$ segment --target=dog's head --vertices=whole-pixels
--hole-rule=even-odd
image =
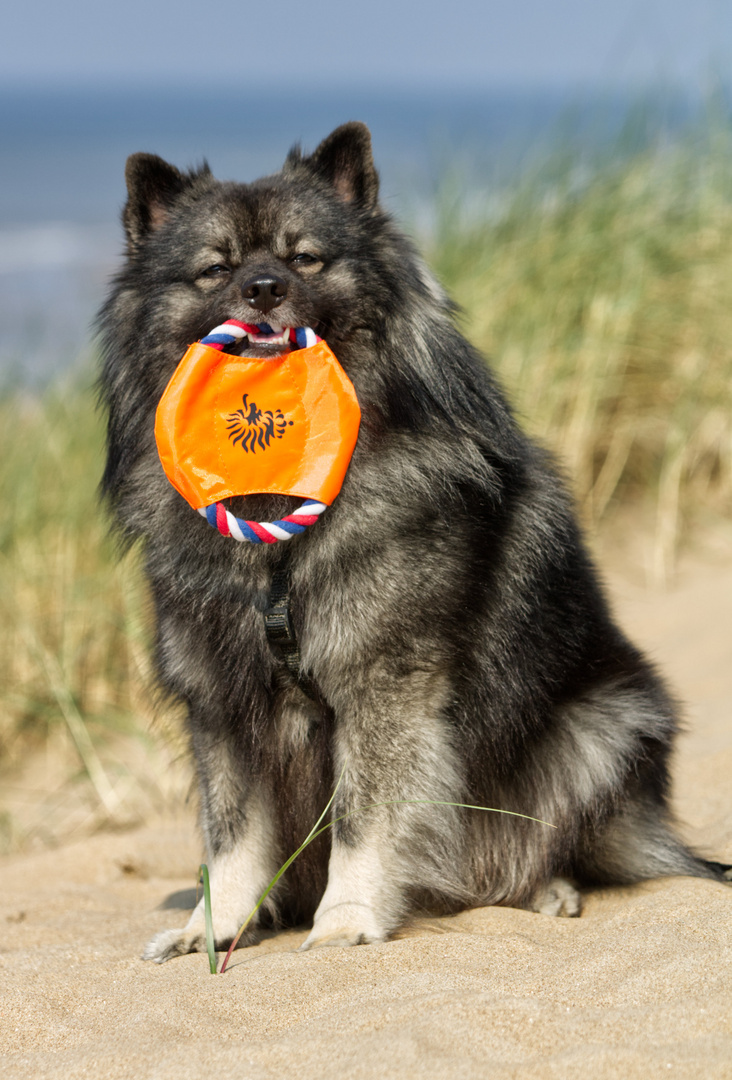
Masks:
[[[451,324],[449,303],[410,242],[378,204],[378,177],[373,163],[369,130],[358,122],[341,125],[308,156],[294,147],[280,172],[248,184],[216,181],[207,166],[186,173],[151,154],[134,154],[127,163],[128,200],[123,217],[129,255],[98,318],[103,359],[99,390],[108,410],[108,463],[103,485],[108,493],[127,483],[133,462],[157,462],[153,436],[154,412],[169,381],[188,346],[228,319],[265,327],[242,341],[235,351],[265,360],[290,349],[288,328],[310,326],[326,341],[355,385],[362,414],[362,450],[369,432],[427,424],[433,414],[450,415],[464,398],[465,410],[472,408],[474,379],[467,386],[456,357],[465,349]],[[144,475],[148,486],[157,474],[155,463]]]
[[[229,317],[266,328],[243,342],[241,352],[258,358],[281,354],[287,347],[289,327],[310,326],[336,348],[359,328],[371,330],[394,299],[404,275],[404,260],[393,250],[403,242],[378,206],[378,179],[372,158],[369,131],[362,123],[349,123],[338,128],[308,157],[294,147],[281,172],[248,185],[214,180],[207,166],[186,174],[152,154],[135,154],[128,160],[126,174],[129,197],[123,217],[128,243],[128,266],[123,275],[123,291],[139,312],[142,333],[164,338],[178,352]]]
[[[134,154],[127,163],[128,200],[123,216],[129,255],[98,318],[103,359],[99,387],[108,412],[108,457],[102,488],[115,502],[130,534],[147,532],[148,491],[167,492],[153,437],[155,409],[187,347],[230,318],[261,328],[238,345],[239,354],[267,359],[290,349],[288,329],[308,325],[324,338],[353,382],[362,413],[358,452],[365,461],[376,446],[388,446],[391,433],[431,429],[441,441],[452,439],[461,423],[473,429],[476,410],[481,410],[480,438],[495,458],[511,423],[503,417],[500,399],[487,383],[483,363],[454,328],[450,303],[409,241],[381,208],[368,128],[357,122],[337,127],[309,156],[294,147],[280,172],[248,184],[216,181],[207,166],[185,173],[152,154]]]

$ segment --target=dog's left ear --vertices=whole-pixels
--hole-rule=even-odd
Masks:
[[[379,182],[372,155],[370,132],[364,123],[351,122],[338,127],[323,141],[309,158],[303,159],[303,163],[333,186],[338,196],[345,202],[362,209],[373,209],[377,203]]]
[[[197,184],[202,185],[211,175],[205,160],[199,169],[184,173],[154,154],[144,153],[134,153],[127,159],[125,176],[128,193],[128,199],[123,212],[123,223],[126,233],[130,252],[134,251],[142,241],[165,223],[180,195]]]

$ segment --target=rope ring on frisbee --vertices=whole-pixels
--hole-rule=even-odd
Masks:
[[[237,540],[255,543],[274,543],[278,541],[288,540],[316,522],[321,514],[327,509],[327,504],[308,498],[288,516],[273,522],[255,522],[235,517],[220,501],[205,507],[198,508],[198,512],[223,536],[230,536]],[[248,324],[232,319],[214,328],[200,343],[221,351],[237,342],[248,334],[270,334],[275,333],[267,323]],[[309,327],[290,328],[289,334],[290,342],[298,349],[308,348],[321,340]]]

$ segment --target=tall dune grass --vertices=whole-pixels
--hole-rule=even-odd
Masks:
[[[42,399],[15,394],[0,403],[0,500],[4,511],[0,525],[0,763],[3,798],[0,804],[0,845],[11,849],[35,837],[47,841],[112,822],[122,824],[141,820],[163,805],[182,782],[175,764],[176,739],[167,746],[149,736],[153,715],[144,587],[134,556],[119,562],[106,535],[106,523],[95,496],[102,463],[102,427],[89,391],[74,387],[52,390]],[[160,722],[161,734],[173,734],[170,725]]]
[[[477,215],[472,202],[470,220],[455,202],[444,207],[433,251],[433,266],[463,310],[466,333],[491,359],[525,427],[559,454],[587,523],[599,524],[620,507],[643,504],[655,514],[655,577],[666,577],[685,527],[702,508],[727,513],[732,506],[732,147],[729,128],[717,120],[678,145],[646,150],[594,172],[572,157],[527,177],[490,217]]]
[[[570,153],[531,172],[508,194],[442,202],[430,253],[432,264],[462,309],[467,335],[490,356],[525,426],[559,454],[587,522],[600,526],[628,507],[650,508],[655,520],[657,573],[667,573],[686,524],[707,511],[728,512],[732,504],[732,156],[729,128],[716,122],[682,143],[617,156],[596,169]],[[6,848],[141,819],[177,798],[188,781],[174,717],[158,719],[156,740],[149,735],[153,718],[145,589],[134,554],[118,562],[95,496],[102,463],[102,428],[90,391],[68,386],[37,397],[10,394],[0,401],[0,774],[0,841]]]

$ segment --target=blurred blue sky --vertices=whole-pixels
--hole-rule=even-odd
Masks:
[[[0,80],[23,84],[105,82],[152,82],[316,88],[324,86],[479,87],[601,84],[630,85],[664,81],[703,82],[713,69],[724,77],[732,50],[732,3],[728,0],[422,0],[363,0],[359,3],[328,0],[128,0],[118,4],[97,0],[17,0],[5,4],[0,19]]]

